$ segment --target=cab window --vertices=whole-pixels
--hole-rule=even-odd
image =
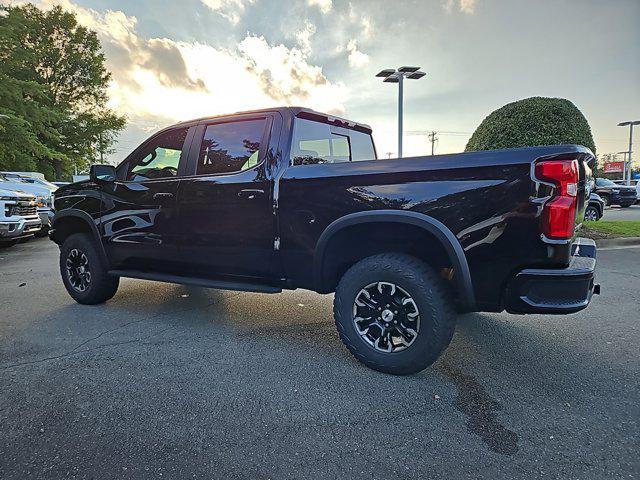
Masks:
[[[260,119],[239,121],[208,125],[205,131],[201,145],[196,174],[223,174],[239,172],[256,166],[260,163],[259,154],[261,144],[265,131],[267,120],[264,118]]]
[[[137,156],[129,161],[129,167],[126,180],[133,181],[141,181],[162,178],[169,178],[177,176],[180,158],[184,145],[187,134],[188,127],[183,127],[170,130],[159,135],[153,138]]]
[[[333,128],[328,124],[300,118],[295,118],[290,161],[292,165],[304,165],[345,162],[375,159],[375,152],[370,134],[343,128]]]

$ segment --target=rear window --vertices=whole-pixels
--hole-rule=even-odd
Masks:
[[[375,152],[371,136],[365,133],[336,127],[323,123],[305,119],[295,118],[291,154],[291,165],[305,165],[367,160],[375,160]]]

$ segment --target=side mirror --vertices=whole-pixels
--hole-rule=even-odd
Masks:
[[[95,164],[90,167],[90,172],[89,176],[91,181],[98,182],[98,181],[105,182],[112,182],[117,179],[116,170],[114,166],[105,164]]]

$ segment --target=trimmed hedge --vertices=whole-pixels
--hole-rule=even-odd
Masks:
[[[473,151],[546,145],[567,144],[578,144],[589,148],[595,153],[595,146],[590,127],[586,119],[579,109],[569,100],[559,98],[537,97],[532,97],[508,104],[496,110],[484,119],[473,134],[466,146],[465,151]]]

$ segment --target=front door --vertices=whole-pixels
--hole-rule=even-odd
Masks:
[[[129,269],[160,272],[173,272],[177,267],[177,200],[181,175],[186,160],[187,138],[191,139],[192,135],[188,135],[190,127],[176,127],[164,131],[153,137],[135,151],[118,169],[118,180],[112,184],[107,184],[103,191],[105,209],[102,214],[101,227],[107,253],[114,267],[120,269]]]
[[[272,181],[268,166],[272,153],[268,145],[272,118],[268,115],[264,115],[226,121],[222,120],[201,125],[194,138],[192,174],[182,180],[179,197],[179,211],[181,235],[181,257],[190,263],[196,275],[208,277],[224,275],[260,278],[270,278],[271,261],[274,253],[275,220],[272,203]]]

